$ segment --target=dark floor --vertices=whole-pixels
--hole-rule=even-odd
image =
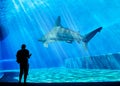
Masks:
[[[107,82],[95,83],[91,82],[93,83],[29,83],[25,84],[21,83],[23,84],[13,83],[2,83],[1,81],[0,86],[120,86],[120,82]]]

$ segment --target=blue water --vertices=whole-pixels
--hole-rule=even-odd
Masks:
[[[76,83],[87,82],[85,83],[90,82],[116,82],[120,81],[120,70],[101,70],[97,69],[99,70],[93,69],[94,70],[88,69],[73,69],[58,67],[60,68],[47,68],[35,69],[31,69],[29,72],[28,79],[27,77],[27,82],[32,83],[63,83],[70,82],[68,83],[74,82],[74,83],[78,82]],[[1,81],[4,82],[18,82],[19,79],[18,74],[19,76],[19,71],[17,70],[10,70],[8,71],[0,71],[1,72],[5,72],[5,77],[0,80],[1,83]],[[22,81],[23,82],[24,82],[23,78]]]
[[[67,60],[71,59],[72,58],[78,59],[82,59],[82,61],[79,60],[72,63],[76,67],[81,68],[81,66],[76,64],[84,62],[84,65],[89,65],[86,63],[94,64],[90,62],[90,58],[91,60],[90,56],[96,56],[109,54],[116,53],[120,52],[119,41],[120,43],[120,28],[120,16],[119,18],[120,12],[120,0],[0,0],[0,35],[0,48],[0,69],[4,70],[13,69],[18,69],[19,67],[17,63],[15,62],[16,60],[16,54],[17,50],[21,48],[21,44],[25,43],[27,45],[27,49],[29,49],[32,54],[32,55],[29,61],[31,69],[38,68],[64,67]],[[85,50],[82,45],[83,44],[79,44],[76,42],[71,43],[73,44],[69,44],[65,42],[58,42],[50,43],[48,48],[45,48],[42,43],[37,40],[42,36],[49,32],[55,25],[55,22],[58,16],[61,16],[61,25],[77,32],[80,32],[81,35],[84,35],[93,30],[101,26],[103,27],[102,31],[95,36],[88,44],[88,50]],[[110,63],[113,64],[119,68],[120,64],[118,63],[119,61],[114,58],[114,57],[110,59],[108,57],[108,61],[114,61]],[[104,63],[104,64],[99,63],[99,60],[95,59],[94,63],[98,63],[101,65],[108,65],[108,63],[106,59]],[[85,66],[85,68],[89,68],[89,66]],[[103,67],[104,70],[107,67]],[[85,58],[85,57],[89,57],[89,58]],[[72,65],[66,64],[70,66]],[[97,66],[98,70],[99,66]],[[103,62],[105,58],[104,57]],[[111,69],[111,67],[108,68]]]

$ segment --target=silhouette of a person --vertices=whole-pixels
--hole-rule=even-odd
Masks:
[[[29,65],[28,60],[32,54],[29,54],[29,50],[26,49],[26,45],[24,44],[22,44],[21,49],[17,51],[16,58],[17,56],[17,63],[19,63],[20,67],[19,81],[20,84],[21,82],[21,80],[24,73],[24,83],[26,83],[27,75],[28,75]]]

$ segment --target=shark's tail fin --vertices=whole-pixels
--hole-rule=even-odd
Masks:
[[[87,44],[96,34],[96,33],[101,31],[102,29],[102,27],[100,27],[94,30],[82,37],[83,46],[87,49]]]

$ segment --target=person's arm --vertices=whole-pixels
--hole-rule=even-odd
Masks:
[[[19,63],[20,63],[20,51],[18,51],[16,55],[16,62]]]
[[[33,54],[29,54],[28,58],[31,58],[29,57]]]
[[[26,52],[28,52],[27,56],[29,59],[32,54],[29,54],[29,51]]]

